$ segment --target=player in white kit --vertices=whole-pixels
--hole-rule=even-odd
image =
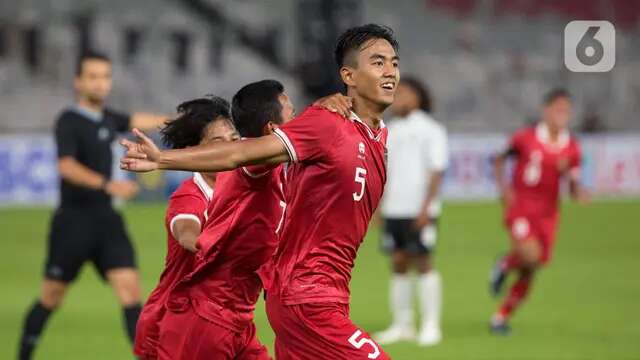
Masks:
[[[441,341],[440,317],[442,292],[440,274],[433,268],[432,256],[437,236],[437,222],[441,212],[441,203],[438,197],[444,172],[448,163],[448,157],[446,129],[431,117],[431,99],[425,86],[415,79],[403,77],[397,89],[396,97],[391,109],[395,117],[389,124],[388,153],[388,176],[382,208],[384,227],[382,246],[391,256],[393,272],[390,285],[390,305],[393,321],[390,327],[374,336],[380,344],[391,343],[404,340],[416,340],[412,299],[414,287],[409,271],[412,266],[418,271],[417,284],[422,321],[417,338],[418,344],[425,346],[434,345]]]

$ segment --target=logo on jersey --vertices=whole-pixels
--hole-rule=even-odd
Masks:
[[[365,144],[362,142],[360,142],[358,146],[358,153],[359,151],[358,158],[359,158],[363,160],[365,159]]]
[[[108,139],[110,135],[110,133],[109,129],[105,127],[101,127],[98,131],[98,137],[100,141],[104,141]]]

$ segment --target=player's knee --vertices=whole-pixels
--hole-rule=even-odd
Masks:
[[[399,274],[403,274],[408,272],[409,264],[409,258],[407,254],[403,251],[396,251],[392,256],[392,264],[393,272]]]
[[[128,269],[126,270],[115,270],[107,274],[107,277],[120,303],[125,306],[139,303],[141,299],[141,294],[137,271]]]
[[[521,261],[523,267],[532,269],[536,267],[540,261],[541,251],[540,247],[537,241],[533,239],[522,242],[518,248],[518,254]]]
[[[40,300],[43,306],[49,309],[54,309],[60,306],[64,298],[66,291],[67,285],[61,282],[55,281],[51,281],[47,280],[43,285],[42,292]]]
[[[414,263],[417,270],[420,274],[426,274],[432,271],[433,267],[431,257],[427,254],[423,254],[425,255],[419,255],[414,258]]]

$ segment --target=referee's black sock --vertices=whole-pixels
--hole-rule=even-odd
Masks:
[[[27,360],[31,359],[32,354],[37,344],[43,329],[49,317],[53,310],[43,306],[38,299],[30,309],[25,319],[21,338],[19,352],[19,360]]]
[[[140,303],[138,303],[131,305],[123,307],[124,318],[128,336],[129,336],[131,342],[133,343],[135,339],[136,326],[142,307]]]

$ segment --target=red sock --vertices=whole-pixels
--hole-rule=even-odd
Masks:
[[[498,313],[503,319],[507,319],[526,297],[528,293],[531,281],[531,276],[521,276],[516,283],[512,286],[508,295],[500,308]]]
[[[501,266],[502,266],[502,271],[507,272],[519,268],[520,262],[518,258],[515,254],[508,254],[503,258]]]

